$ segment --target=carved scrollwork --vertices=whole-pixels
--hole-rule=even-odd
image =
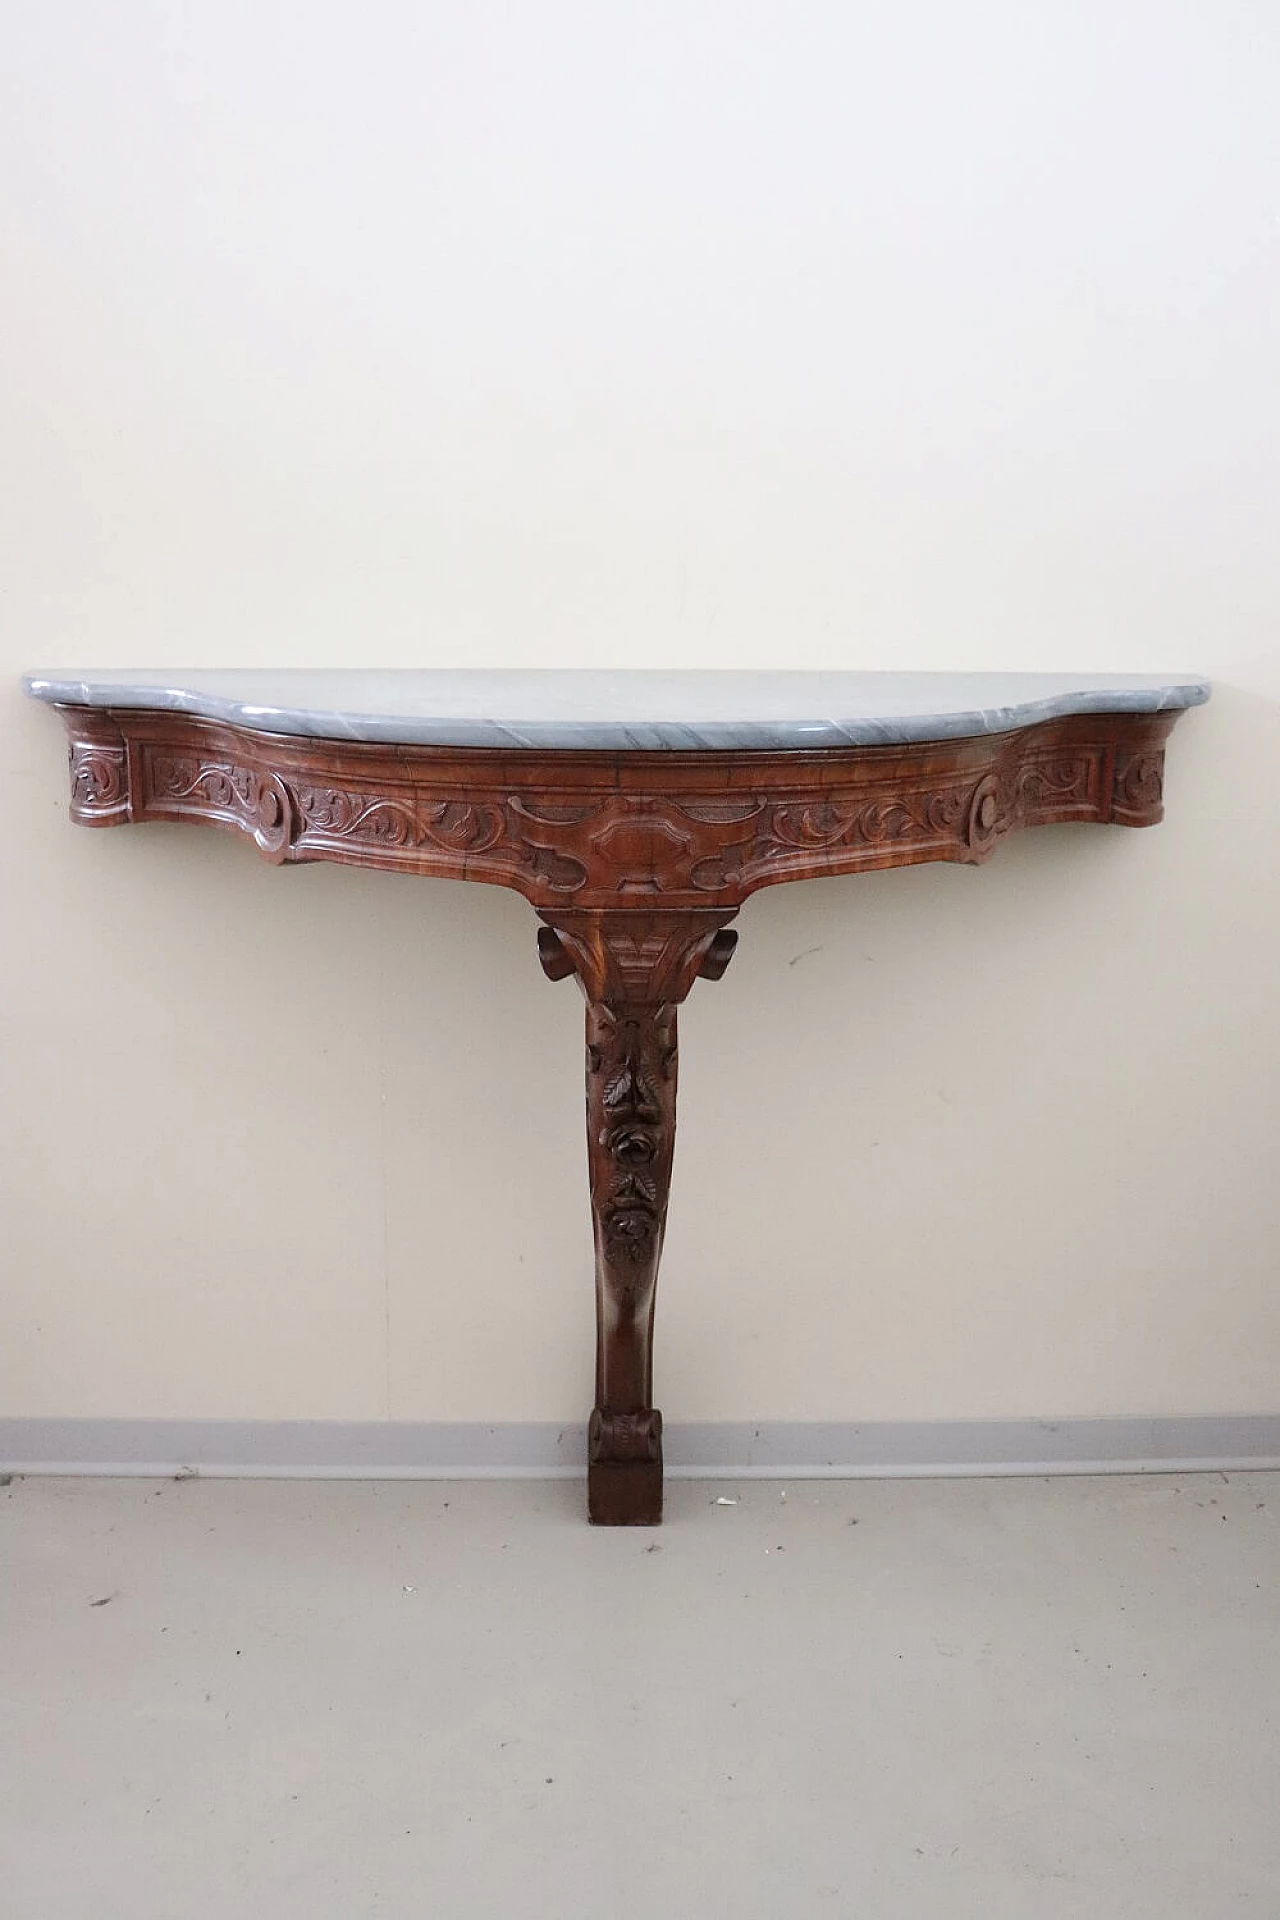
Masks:
[[[734,908],[650,912],[636,908],[601,911],[573,907],[543,910],[542,917],[555,935],[554,944],[538,940],[543,969],[557,979],[576,972],[588,1000],[612,1005],[681,1003],[698,977],[722,978],[736,945],[736,935],[725,930],[725,923],[734,917]]]
[[[1126,824],[1148,823],[1160,820],[1163,808],[1163,753],[1139,752],[1118,756],[1113,781],[1113,817]]]
[[[552,979],[576,971],[587,998],[586,1049],[587,1134],[596,1258],[597,1324],[596,1414],[592,1424],[589,1508],[594,1520],[657,1520],[661,1510],[661,1419],[652,1405],[651,1348],[657,1277],[666,1220],[676,1123],[677,1003],[701,971],[715,977],[727,966],[735,937],[723,927],[732,910],[645,913],[635,910],[586,913],[574,909],[557,912],[539,934],[539,956]]]
[[[423,799],[413,802],[329,788],[301,786],[298,791],[298,807],[304,829],[320,834],[404,848],[432,844],[445,851],[469,854],[486,852],[504,839],[505,823],[500,804],[480,805],[467,801]]]
[[[609,1461],[622,1463],[635,1461],[654,1462],[661,1459],[662,1415],[658,1409],[648,1409],[632,1414],[597,1408],[593,1412],[588,1425],[588,1457],[591,1462]]]
[[[965,828],[965,841],[970,850],[979,854],[989,849],[996,839],[1009,830],[1014,820],[1014,807],[1010,794],[998,775],[993,773],[979,780],[970,797]]]
[[[503,752],[277,736],[177,713],[67,707],[73,817],[93,826],[128,820],[201,820],[249,834],[269,860],[327,860],[506,885],[521,891],[540,913],[539,958],[552,980],[576,974],[587,1000],[587,1131],[596,1260],[597,1338],[596,1409],[590,1424],[589,1510],[594,1521],[649,1524],[662,1515],[661,1415],[652,1407],[652,1323],[674,1152],[678,1008],[696,979],[723,975],[738,936],[727,926],[752,891],[781,882],[936,860],[981,861],[1012,828],[1062,819],[1148,825],[1161,816],[1163,745],[1177,712],[1078,715],[995,736],[814,752]]]
[[[74,816],[86,823],[111,823],[117,819],[127,818],[129,805],[127,752],[124,746],[74,739],[69,744],[69,766],[71,786],[71,807]]]
[[[525,878],[528,890],[553,896],[576,893],[587,879],[583,863],[557,850],[556,837],[598,809],[594,807],[548,807],[545,818],[515,797],[497,793],[483,799],[448,798],[429,793],[397,797],[306,785],[299,788],[298,803],[303,825],[301,851],[314,857],[344,844],[391,857],[398,855],[424,870],[518,884]]]
[[[746,891],[792,872],[855,870],[904,860],[981,858],[1030,812],[1072,808],[1086,789],[1089,760],[1065,765],[997,767],[974,780],[933,787],[898,785],[896,791],[876,795],[832,793],[815,802],[788,802],[773,806],[755,818],[755,837],[709,856],[692,866],[692,885],[703,892]]]
[[[1096,805],[1096,780],[1100,755],[1088,754],[1075,757],[1007,763],[980,779],[972,793],[966,815],[965,842],[974,858],[984,858],[1000,838],[1032,818],[1072,818]]]
[[[287,785],[275,774],[268,773],[258,775],[253,815],[251,823],[253,834],[261,852],[269,859],[283,859],[294,836],[297,821],[293,798]]]
[[[854,841],[871,847],[918,837],[944,835],[952,830],[964,810],[964,789],[947,789],[943,791],[907,793],[860,803],[824,802],[816,806],[778,806],[773,811],[769,838],[779,847],[806,850],[816,848],[830,849]]]
[[[484,805],[452,800],[428,802],[421,811],[422,833],[426,839],[443,848],[474,854],[485,853],[503,841],[508,829],[501,805]]]
[[[933,860],[981,861],[1012,828],[1060,819],[1149,824],[1160,817],[1162,751],[1172,714],[1079,716],[1002,735],[911,746],[772,754],[514,754],[278,738],[177,714],[66,711],[72,738],[72,803],[75,816],[93,825],[131,818],[198,819],[247,831],[268,859],[345,861],[512,886],[543,910],[569,904],[583,912],[733,909],[758,888],[783,881]],[[656,955],[647,945],[630,966],[636,976],[652,972]]]
[[[284,859],[295,835],[297,816],[294,798],[285,782],[277,774],[227,760],[211,761],[192,755],[172,755],[151,751],[144,756],[145,796],[150,810],[158,817],[181,817],[188,812],[242,827],[251,834],[264,858],[277,862]]]
[[[1097,752],[1066,758],[1032,759],[1023,765],[1018,776],[1019,801],[1024,810],[1068,810],[1094,801],[1102,756]]]

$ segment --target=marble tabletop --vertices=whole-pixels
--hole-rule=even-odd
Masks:
[[[364,669],[142,669],[38,672],[25,676],[25,691],[43,701],[98,707],[162,710],[198,715],[269,733],[392,743],[512,749],[695,750],[805,750],[979,736],[1072,714],[1183,709],[1208,699],[1209,683],[1191,676],[1144,674],[739,671]]]

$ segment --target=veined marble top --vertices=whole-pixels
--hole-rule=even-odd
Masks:
[[[155,709],[198,715],[270,733],[393,743],[509,749],[700,750],[806,750],[980,736],[1072,714],[1183,709],[1208,699],[1209,683],[1187,676],[853,671],[756,671],[355,669],[340,670],[268,669],[53,671],[25,676],[26,692],[44,701],[107,708]]]

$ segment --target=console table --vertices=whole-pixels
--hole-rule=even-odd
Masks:
[[[677,1008],[696,980],[722,977],[738,939],[729,924],[752,892],[780,882],[941,860],[981,863],[1011,829],[1069,820],[1145,827],[1160,821],[1165,741],[1180,711],[1209,697],[1205,682],[1149,676],[834,673],[349,671],[56,672],[27,676],[26,691],[58,708],[70,738],[71,818],[86,826],[193,820],[245,835],[269,862],[325,860],[512,886],[538,910],[538,957],[552,981],[575,975],[586,998],[586,1134],[596,1253],[597,1356],[595,1406],[589,1424],[588,1509],[597,1524],[654,1524],[662,1518],[662,1421],[652,1399],[651,1362],[656,1282],[667,1209],[676,1116]]]

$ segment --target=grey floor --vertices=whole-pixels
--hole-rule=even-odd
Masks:
[[[1280,1474],[1170,1478],[859,1482],[671,1483],[661,1531],[589,1531],[576,1484],[16,1480],[0,1496],[5,1684],[0,1720],[0,1908],[17,1920],[364,1920],[364,1916],[500,1916],[508,1920],[858,1915],[859,1920],[1217,1920],[1233,1914],[1280,1917]]]

